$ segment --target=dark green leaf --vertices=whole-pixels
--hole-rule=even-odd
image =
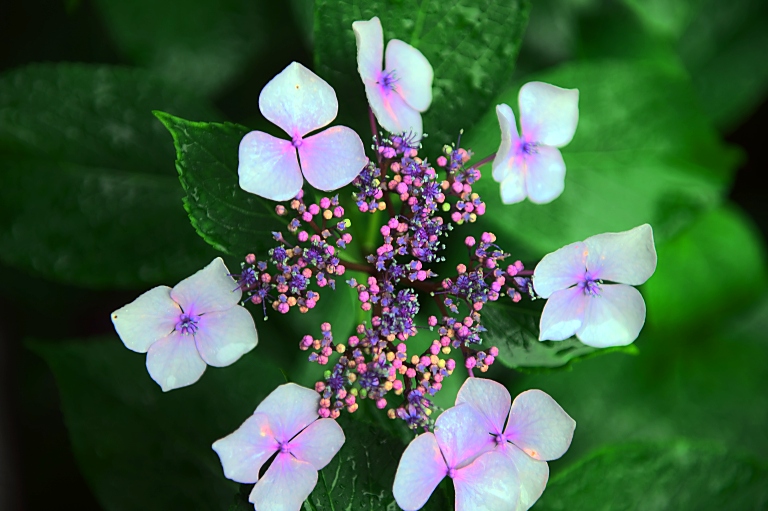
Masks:
[[[541,255],[596,233],[625,230],[647,222],[653,224],[657,242],[663,242],[698,214],[720,202],[737,159],[736,154],[722,143],[697,104],[685,74],[678,67],[657,63],[605,61],[571,64],[528,78],[580,90],[580,119],[574,140],[562,150],[567,168],[565,192],[551,204],[537,205],[528,202],[506,206],[500,203],[499,183],[492,181],[490,165],[484,167],[484,177],[476,187],[487,204],[489,213],[483,217],[483,223],[496,232]],[[467,136],[464,146],[473,150],[478,159],[497,151],[500,138],[498,121],[493,109]],[[497,102],[517,106],[519,84],[500,96]]]
[[[357,72],[355,39],[352,29],[352,22],[377,16],[381,19],[385,40],[397,38],[417,47],[431,63],[434,69],[433,100],[431,108],[423,115],[424,131],[430,135],[424,142],[429,154],[437,153],[444,144],[455,140],[460,130],[470,128],[488,107],[492,99],[506,86],[514,68],[514,62],[519,49],[527,20],[529,5],[528,0],[453,0],[449,1],[385,0],[361,3],[348,0],[340,1],[316,0],[315,5],[315,63],[318,74],[328,81],[345,100],[341,114],[347,117],[354,115],[352,124],[367,133],[366,101],[362,82]]]
[[[100,502],[108,510],[224,509],[231,500],[238,486],[224,477],[219,461],[211,446],[214,441],[232,432],[248,417],[263,398],[284,380],[277,367],[263,357],[261,345],[230,367],[221,369],[209,367],[199,383],[164,394],[146,373],[145,356],[128,351],[115,336],[86,342],[30,343],[30,347],[44,358],[53,371],[60,390],[64,415],[76,457],[85,476]],[[266,331],[260,326],[262,344]]]
[[[287,222],[275,213],[275,203],[246,192],[240,188],[238,181],[238,149],[241,138],[250,130],[237,124],[192,122],[161,112],[154,113],[172,134],[177,153],[177,170],[186,194],[184,206],[196,231],[210,244],[217,249],[233,255],[243,256],[250,252],[258,252],[275,245],[271,232],[284,230]]]
[[[215,92],[244,70],[249,62],[267,41],[265,31],[268,21],[263,17],[268,5],[249,0],[223,0],[212,2],[193,0],[165,0],[161,3],[150,0],[134,0],[127,2],[116,0],[96,0],[96,4],[119,49],[136,63],[151,68],[168,80],[203,93]]]
[[[194,235],[180,206],[183,193],[173,172],[173,151],[161,126],[152,118],[151,109],[160,108],[197,117],[216,117],[216,112],[193,96],[174,90],[149,72],[112,67],[66,64],[29,65],[0,77],[0,158],[3,168],[0,178],[0,257],[3,261],[48,278],[91,287],[140,287],[161,281],[172,283],[201,268],[213,255]]]
[[[518,305],[510,303],[508,298],[503,298],[498,302],[487,303],[482,310],[482,324],[488,330],[483,335],[484,346],[496,346],[499,350],[498,360],[508,367],[524,371],[535,371],[567,367],[572,363],[599,354],[619,351],[633,354],[637,352],[636,348],[632,345],[625,347],[601,349],[586,346],[574,337],[559,342],[538,340],[541,307],[534,304]]]
[[[749,459],[735,454],[717,444],[679,441],[672,443],[626,445],[607,448],[595,453],[552,479],[542,497],[533,509],[537,511],[557,510],[582,511],[623,511],[638,510],[649,511],[676,510],[719,511],[724,509],[743,510],[759,510],[768,507],[768,487],[765,483],[768,473],[764,467]]]

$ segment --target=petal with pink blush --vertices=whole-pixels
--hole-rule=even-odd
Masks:
[[[519,157],[511,157],[508,162],[511,171],[509,172],[501,183],[500,191],[501,193],[501,199],[503,204],[512,204],[520,202],[524,200],[526,196],[525,183],[525,178],[521,163],[523,160]]]
[[[216,441],[212,446],[213,450],[218,454],[224,470],[225,477],[240,483],[253,483],[258,482],[260,467],[280,448],[270,428],[268,416],[258,413],[251,416],[235,431],[229,435]]]
[[[379,123],[385,130],[394,133],[411,133],[416,139],[420,139],[422,135],[422,122],[421,113],[409,106],[397,92],[385,88],[374,81],[364,80],[365,89],[369,104]]]
[[[277,456],[264,475],[254,487],[249,497],[249,501],[254,504],[255,509],[267,511],[300,511],[305,500],[310,494],[316,485],[318,477],[317,471],[310,463],[298,460],[289,454],[282,453]]]
[[[387,73],[394,73],[395,83],[395,89],[403,98],[408,105],[419,112],[423,112],[429,108],[432,98],[433,69],[426,57],[417,49],[401,40],[393,39],[387,45],[385,56],[386,63],[385,68]]]
[[[209,365],[217,367],[225,367],[235,362],[244,354],[250,351],[257,345],[258,337],[252,315],[244,307],[237,305],[225,311],[209,313],[201,315],[197,325],[198,329],[194,336],[198,351],[205,362]]]
[[[229,271],[221,258],[217,257],[208,265],[191,276],[183,280],[171,290],[171,298],[180,305],[185,313],[197,315],[230,309],[237,304],[242,296],[242,292],[233,279],[229,275]]]
[[[519,498],[517,508],[511,508],[515,511],[526,511],[539,499],[545,489],[548,480],[549,472],[548,464],[544,461],[537,460],[529,456],[513,444],[507,442],[506,447],[499,451],[506,455],[513,463],[519,488]]]
[[[271,200],[280,201],[291,199],[297,195],[303,186],[303,179],[298,160],[296,149],[290,141],[279,139],[259,131],[254,131],[247,134],[241,141],[239,148],[239,162],[238,171],[240,187],[246,191]]]
[[[484,454],[469,465],[457,471],[453,480],[455,489],[455,511],[508,511],[515,508],[519,498],[519,486],[514,465],[505,455],[498,451],[492,451]]]
[[[513,171],[521,173],[522,169],[519,162],[515,168],[513,158],[514,158],[519,139],[514,114],[511,108],[505,104],[501,104],[496,107],[497,117],[500,125],[501,135],[501,143],[492,164],[492,176],[495,181],[501,182]]]
[[[400,460],[395,477],[393,488],[393,493],[398,506],[405,511],[415,511],[423,507],[439,483],[447,475],[447,468],[434,434],[430,433],[423,433],[412,441],[404,451]]]
[[[302,171],[306,179],[313,187],[325,191],[335,190],[349,184],[358,176],[368,162],[363,144],[359,136],[352,129],[342,126],[334,126],[303,140],[298,149]]]
[[[594,278],[630,285],[640,285],[647,281],[654,272],[657,264],[657,255],[655,250],[652,227],[648,224],[644,224],[627,231],[616,233],[609,233],[599,234],[586,239],[584,243],[589,247],[589,256],[587,260],[587,267]]]
[[[288,443],[289,452],[299,460],[311,463],[316,470],[320,470],[325,467],[338,452],[346,440],[342,429],[334,419],[321,418],[311,424]]]
[[[115,328],[124,345],[129,349],[136,352],[145,353],[155,341],[173,332],[181,314],[181,309],[172,299],[170,295],[171,288],[164,286],[158,286],[142,294],[135,300],[112,313],[111,318]]]
[[[382,27],[378,17],[374,17],[370,20],[366,21],[356,21],[351,24],[356,38],[358,71],[363,80],[369,80],[376,81],[382,68],[384,48]]]
[[[527,156],[525,160],[526,170],[526,192],[531,202],[538,204],[549,203],[561,195],[564,189],[566,168],[560,151],[553,147],[541,145],[536,148],[534,153]]]
[[[493,436],[486,430],[483,418],[470,404],[459,404],[444,411],[435,422],[435,436],[448,468],[459,468],[470,463],[482,453],[494,448]]]
[[[586,322],[586,310],[589,304],[590,296],[585,295],[583,290],[577,286],[568,289],[560,290],[553,293],[546,302],[540,321],[540,328],[539,341],[561,341],[572,337]]]
[[[523,392],[516,397],[512,405],[505,433],[506,438],[534,459],[546,461],[559,458],[566,452],[571,443],[576,424],[574,420],[561,408],[553,398],[541,390],[534,389]]]
[[[533,277],[533,286],[537,294],[543,298],[548,298],[555,292],[572,286],[583,280],[586,270],[586,260],[590,250],[584,242],[577,242],[565,246],[545,256],[536,266]]]
[[[175,331],[173,333],[159,340],[150,346],[147,355],[146,366],[152,379],[159,384],[164,392],[193,384],[201,377],[206,368],[206,364],[199,355],[192,335],[183,335]]]
[[[308,133],[326,126],[336,117],[338,110],[338,102],[335,92],[331,86],[307,68],[297,62],[293,62],[267,84],[262,90],[259,97],[259,108],[264,117],[284,130],[291,138],[302,137]]]
[[[638,336],[645,322],[646,308],[642,295],[633,287],[621,284],[601,284],[598,296],[590,297],[584,316],[583,326],[575,333],[582,343],[592,347],[601,348],[616,346],[624,346],[632,343]]]
[[[578,122],[579,113],[578,109],[579,89],[565,89],[541,82],[529,82],[522,86],[518,97],[520,109],[521,125],[522,132],[525,138],[547,146],[560,147],[568,144],[573,138]]]
[[[320,397],[318,393],[311,389],[292,383],[287,383],[279,386],[264,399],[256,409],[254,413],[263,413],[269,416],[273,431],[278,441],[287,442],[314,421],[318,418],[319,401]]]
[[[456,400],[456,405],[466,403],[473,407],[485,421],[485,428],[487,432],[496,435],[503,433],[504,425],[511,402],[511,396],[503,385],[493,380],[473,377],[467,379],[459,390]]]

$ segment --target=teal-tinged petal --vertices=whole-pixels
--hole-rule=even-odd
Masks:
[[[387,88],[372,80],[364,80],[366,95],[370,106],[376,118],[383,129],[392,133],[410,133],[413,138],[420,140],[423,133],[422,118],[420,113],[408,105],[405,101],[396,91]]]
[[[212,447],[219,457],[226,477],[240,483],[254,483],[258,481],[260,468],[280,448],[269,425],[268,417],[264,414],[256,413],[249,417],[237,430],[223,438],[216,441]]]
[[[368,162],[362,140],[353,130],[344,126],[334,126],[303,140],[298,149],[302,172],[307,180],[313,187],[325,191],[331,191],[336,190],[352,182],[361,172]]]
[[[217,256],[208,266],[182,281],[171,290],[171,298],[180,305],[184,312],[191,315],[197,315],[230,309],[240,301],[242,292],[233,279],[229,275],[229,271],[221,258]]]
[[[385,56],[386,63],[385,68],[386,72],[393,73],[395,80],[394,84],[395,90],[405,101],[412,108],[420,112],[426,111],[430,106],[432,98],[433,69],[426,57],[417,49],[401,40],[393,39],[387,45]]]
[[[501,104],[496,107],[497,117],[500,125],[501,137],[501,143],[492,164],[492,177],[497,182],[503,182],[510,174],[514,172],[520,175],[519,179],[522,184],[522,174],[521,159],[516,157],[516,150],[519,138],[514,114],[511,108],[505,104]],[[520,190],[524,197],[524,185],[521,184]],[[503,202],[507,204],[512,202]]]
[[[316,485],[318,477],[317,471],[310,463],[298,460],[287,453],[282,453],[277,456],[264,475],[255,485],[249,497],[249,501],[254,504],[256,511],[300,511],[304,502]]]
[[[601,284],[598,296],[588,297],[588,305],[585,311],[583,325],[575,334],[581,342],[592,347],[602,348],[616,346],[624,346],[632,343],[638,336],[644,324],[646,315],[646,307],[641,294],[633,287],[621,284]]]
[[[345,436],[342,429],[334,419],[321,418],[312,423],[292,440],[288,446],[289,452],[299,460],[309,462],[316,470],[320,470],[326,466],[341,448],[345,441]]]
[[[507,456],[514,466],[519,489],[519,499],[516,507],[510,509],[513,511],[526,511],[540,498],[546,486],[549,474],[549,470],[547,462],[534,459],[513,444],[508,442],[499,451]]]
[[[456,405],[466,403],[473,407],[484,419],[486,431],[493,435],[499,435],[503,432],[505,423],[511,403],[511,397],[508,391],[502,384],[489,379],[472,377],[465,380],[457,395]]]
[[[120,338],[127,348],[135,352],[145,353],[153,343],[173,332],[181,314],[181,310],[171,297],[171,288],[164,286],[159,286],[140,295],[137,299],[115,311],[111,315],[112,322]]]
[[[513,464],[505,455],[497,451],[492,451],[482,455],[469,465],[461,469],[457,470],[453,478],[455,490],[455,511],[508,511],[514,509],[518,502],[519,496],[519,485]]]
[[[576,424],[574,420],[561,408],[553,398],[541,390],[533,389],[524,392],[517,396],[513,402],[505,431],[505,437],[532,458],[545,461],[556,459],[562,456],[567,450],[571,443]]]
[[[238,168],[239,184],[242,189],[250,193],[275,201],[283,201],[291,199],[297,195],[303,186],[303,178],[299,165],[297,151],[291,141],[280,139],[259,131],[254,131],[245,135],[241,141],[239,148],[239,161]]]
[[[448,468],[458,468],[470,463],[479,455],[493,448],[492,436],[486,429],[484,419],[473,407],[465,403],[454,406],[443,412],[435,422],[435,436]]]
[[[224,367],[233,363],[256,346],[258,341],[258,337],[253,318],[249,311],[239,304],[227,310],[205,314],[200,316],[194,336],[198,351],[203,360],[209,365],[217,367]]]
[[[358,72],[363,80],[371,80],[376,81],[379,74],[382,70],[384,48],[382,27],[378,17],[374,17],[367,21],[356,21],[351,24],[356,38]]]
[[[514,204],[522,201],[526,198],[525,179],[521,158],[515,157],[509,161],[511,170],[501,183],[500,189],[501,199],[503,204]]]
[[[293,383],[287,383],[279,386],[266,397],[258,406],[254,412],[263,413],[269,417],[272,429],[278,441],[286,443],[319,417],[318,412],[320,395],[313,390]]]
[[[175,331],[151,345],[147,353],[146,365],[149,373],[153,380],[160,385],[164,392],[190,385],[199,380],[206,368],[206,364],[199,355],[192,335],[183,335]]]
[[[535,292],[543,298],[548,298],[556,291],[568,288],[584,280],[586,271],[586,261],[590,251],[584,242],[577,242],[565,246],[545,256],[536,266],[532,280]]]
[[[569,338],[576,334],[585,323],[586,310],[592,297],[585,295],[583,290],[579,287],[572,288],[556,291],[548,298],[541,316],[539,340],[561,341]]]
[[[579,89],[565,89],[541,82],[529,82],[522,86],[518,97],[520,109],[522,135],[527,139],[545,145],[555,147],[561,147],[568,144],[573,138],[578,122],[579,113],[578,109]]]
[[[604,233],[589,237],[584,242],[590,251],[586,263],[587,268],[594,279],[601,279],[631,285],[641,285],[654,273],[657,262],[657,256],[654,243],[652,227],[647,223],[629,230],[617,233]]]
[[[561,195],[564,190],[566,169],[561,153],[557,148],[546,146],[538,146],[533,153],[526,156],[525,161],[525,183],[527,195],[532,202],[538,204],[545,204],[551,202]]]
[[[425,432],[413,440],[404,451],[400,460],[395,477],[393,488],[393,493],[398,506],[405,511],[416,511],[424,506],[439,483],[446,475],[448,470],[434,434]]]

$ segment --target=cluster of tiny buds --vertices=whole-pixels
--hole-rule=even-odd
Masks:
[[[296,237],[296,242],[292,244],[279,232],[273,232],[273,237],[278,245],[268,251],[268,258],[259,261],[254,254],[248,254],[241,266],[241,273],[232,275],[248,301],[262,306],[266,320],[266,305],[270,303],[273,309],[283,314],[296,307],[303,313],[315,307],[320,297],[320,292],[309,288],[313,281],[320,288],[328,287],[335,288],[334,276],[342,276],[347,270],[338,258],[337,250],[344,250],[353,239],[348,231],[350,220],[343,219],[344,209],[339,205],[338,197],[323,197],[318,204],[305,205],[302,191],[290,203],[290,209],[296,213],[296,217],[291,219],[288,226],[289,232]],[[276,213],[282,216],[289,213],[283,205],[277,205]]]

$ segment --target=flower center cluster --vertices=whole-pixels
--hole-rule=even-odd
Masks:
[[[395,83],[397,82],[397,78],[394,70],[392,71],[382,71],[382,72],[377,83],[385,90],[395,90]]]
[[[585,277],[585,279],[578,284],[583,291],[584,295],[595,296],[599,296],[601,293],[601,287],[602,281],[592,278],[588,273]]]
[[[183,313],[179,316],[179,320],[174,328],[183,335],[194,335],[198,331],[199,327],[198,325],[200,318],[199,316]]]
[[[519,147],[519,153],[526,155],[534,154],[537,152],[535,143],[526,141],[523,141]]]

